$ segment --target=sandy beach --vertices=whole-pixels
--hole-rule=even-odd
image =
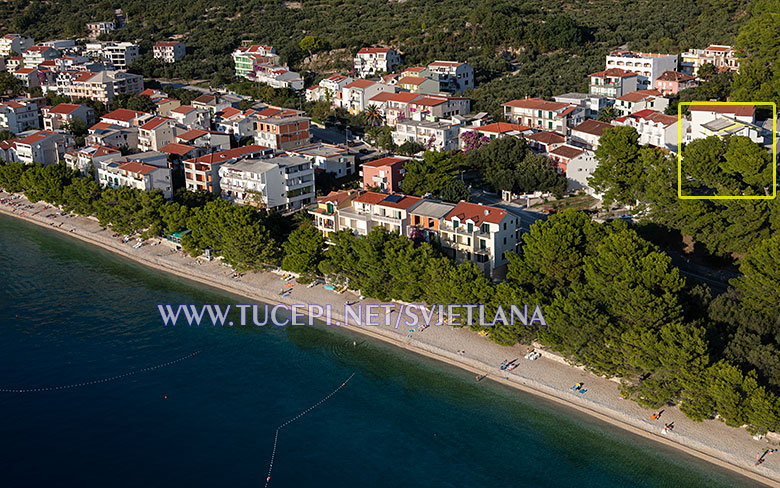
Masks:
[[[729,427],[716,419],[698,423],[688,420],[676,407],[666,407],[660,420],[650,420],[651,410],[643,408],[631,401],[620,398],[615,381],[600,377],[568,364],[561,358],[539,347],[542,356],[534,361],[523,358],[531,347],[519,345],[510,348],[501,346],[467,329],[444,326],[433,326],[411,332],[408,327],[359,327],[349,326],[350,330],[369,335],[408,350],[440,360],[493,380],[571,407],[644,437],[669,445],[769,486],[780,487],[780,455],[770,455],[761,466],[754,466],[756,455],[768,447],[777,447],[780,436],[773,433],[759,440],[753,439],[747,431]],[[309,289],[304,285],[295,285],[290,297],[280,298],[279,291],[286,286],[278,272],[250,272],[235,280],[232,269],[215,260],[193,259],[165,240],[159,245],[150,245],[161,239],[147,239],[140,248],[132,248],[137,240],[131,238],[126,244],[110,230],[104,230],[95,219],[78,216],[61,216],[59,210],[41,203],[32,205],[23,197],[0,204],[0,212],[62,232],[153,268],[222,289],[235,294],[266,303],[331,305],[334,319],[343,323],[344,303],[379,304],[377,300],[363,299],[351,292],[337,294],[318,285]],[[514,359],[519,366],[511,371],[500,371],[501,361]],[[575,383],[583,383],[586,393],[582,394],[570,390]],[[674,431],[662,434],[663,424],[674,421]],[[0,199],[13,196],[0,192]]]

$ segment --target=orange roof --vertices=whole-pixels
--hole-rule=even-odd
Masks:
[[[150,120],[140,127],[140,129],[145,130],[153,130],[161,126],[170,120],[166,118],[162,117],[155,117]]]
[[[331,191],[328,195],[322,196],[317,198],[318,202],[325,203],[333,203],[340,204],[347,200],[351,196],[355,194],[358,190],[339,190],[337,191]]]
[[[428,79],[427,78],[416,76],[405,76],[398,80],[398,85],[420,85]]]
[[[182,156],[188,153],[196,148],[185,144],[177,143],[170,143],[160,148],[160,152],[163,152],[177,155]]]
[[[27,145],[36,143],[50,136],[55,134],[55,132],[51,131],[42,130],[35,133],[18,141],[21,144],[25,144]]]
[[[230,118],[241,113],[241,110],[233,107],[226,107],[216,114],[224,118]]]
[[[99,122],[90,127],[90,130],[94,130],[107,129],[111,128],[114,125],[108,122]]]
[[[30,74],[35,71],[36,71],[36,69],[30,68],[20,68],[15,71],[15,73],[20,74]]]
[[[376,167],[388,166],[392,166],[400,163],[404,163],[408,160],[404,158],[394,157],[385,157],[372,161],[364,163],[363,166]]]
[[[670,81],[681,82],[693,80],[695,79],[695,76],[675,71],[664,71],[656,80],[666,81]]]
[[[504,133],[515,131],[522,132],[531,129],[530,127],[523,125],[509,123],[503,122],[497,122],[474,128],[479,132]]]
[[[118,169],[131,173],[144,175],[161,168],[144,163],[134,162],[129,162],[118,165]]]
[[[368,191],[353,200],[356,202],[371,204],[377,204],[386,198],[388,195],[381,193],[374,192]]]
[[[593,77],[598,77],[603,78],[608,76],[611,77],[623,77],[638,76],[638,74],[634,72],[621,69],[622,68],[611,68],[604,71],[593,73],[588,76]]]
[[[388,196],[382,201],[377,204],[386,207],[401,209],[406,209],[422,200],[422,198],[408,195],[398,194],[393,194],[401,197],[398,201],[392,201],[387,199]]]
[[[592,119],[588,119],[576,126],[572,130],[586,133],[598,136],[602,135],[604,130],[614,127],[613,125],[605,122],[599,121]]]
[[[371,48],[362,48],[357,52],[360,54],[381,53],[385,53],[389,52],[390,48],[377,48],[373,47]]]
[[[391,99],[394,94],[391,92],[381,92],[368,100],[371,101],[383,103]]]
[[[144,112],[142,112],[125,109],[116,109],[104,115],[101,119],[114,120],[125,122],[129,122],[143,115],[148,115]]]
[[[720,113],[730,113],[736,116],[752,116],[755,111],[755,106],[751,105],[720,105],[716,104],[708,105],[700,105],[697,104],[688,106],[689,111],[706,111]]]
[[[82,105],[76,104],[61,103],[56,106],[50,109],[47,113],[62,114],[69,114],[78,109]]]
[[[649,97],[653,97],[662,96],[661,92],[655,89],[650,89],[648,90],[640,90],[633,92],[631,92],[616,99],[618,100],[632,102],[637,102]]]
[[[185,114],[195,109],[194,107],[187,105],[180,105],[182,106],[176,108],[171,111],[172,113],[176,113]]]
[[[404,92],[400,92],[392,95],[388,100],[393,101],[404,103],[408,103],[418,98],[423,96],[416,93]]]
[[[571,159],[576,157],[583,153],[585,149],[565,145],[563,145],[549,152],[551,154],[562,157],[567,159]]]
[[[463,222],[469,220],[476,224],[480,224],[484,222],[499,224],[507,214],[506,210],[495,207],[465,202],[460,202],[446,215],[445,220],[451,221],[454,217]]]
[[[734,50],[733,48],[729,46],[715,45],[711,45],[706,48],[706,50],[713,51],[727,51]]]
[[[430,106],[434,106],[442,104],[446,102],[446,100],[439,99],[435,98],[428,97],[417,100],[413,100],[412,105]]]
[[[364,89],[376,83],[375,81],[368,80],[362,79],[358,79],[346,85],[345,84],[345,88],[357,88]]]
[[[530,99],[515,100],[502,104],[502,106],[507,106],[515,108],[521,108],[555,111],[562,110],[570,105],[566,103],[554,102],[533,98],[528,98]]]
[[[565,142],[565,137],[559,133],[546,131],[541,131],[536,133],[526,136],[526,139],[534,140],[535,141],[546,144],[560,144]]]
[[[187,162],[191,162],[205,164],[219,163],[238,158],[245,155],[270,149],[264,146],[254,145],[249,145],[241,147],[202,156],[194,159],[187,160]]]

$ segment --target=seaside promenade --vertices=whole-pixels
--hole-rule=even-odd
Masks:
[[[561,358],[537,347],[543,356],[534,361],[523,358],[531,346],[502,347],[468,329],[445,326],[432,326],[411,333],[407,327],[359,327],[349,326],[349,330],[369,335],[408,350],[446,362],[487,378],[546,398],[594,416],[601,420],[735,471],[756,481],[771,486],[780,487],[780,458],[771,457],[759,467],[754,466],[755,457],[766,447],[777,447],[777,438],[754,440],[745,429],[730,428],[716,419],[698,423],[688,420],[677,408],[667,406],[660,420],[650,421],[652,411],[620,397],[616,382],[589,373],[580,368],[569,365]],[[289,298],[280,298],[279,291],[286,286],[278,272],[248,272],[239,279],[233,279],[233,271],[218,260],[193,259],[164,240],[160,245],[150,245],[159,239],[147,240],[140,248],[134,248],[135,238],[124,244],[111,230],[104,230],[95,219],[78,216],[66,217],[43,203],[31,205],[24,197],[12,200],[12,205],[0,203],[0,212],[23,219],[70,235],[152,268],[210,285],[261,302],[270,303],[331,305],[334,319],[343,323],[342,311],[345,303],[378,304],[377,300],[361,298],[350,292],[337,294],[318,285],[309,289],[304,285],[295,285]],[[512,371],[502,371],[499,367],[502,361],[514,359],[520,365]],[[580,394],[570,390],[575,383],[583,383],[587,393]],[[662,435],[663,424],[674,421],[675,429]],[[161,320],[157,310],[149,310],[149,320]],[[0,199],[9,198],[8,194],[0,192]],[[46,216],[56,212],[55,218]]]

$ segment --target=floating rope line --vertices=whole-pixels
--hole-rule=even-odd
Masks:
[[[268,473],[265,484],[266,488],[271,480],[271,474],[273,467],[278,440],[279,431],[286,426],[302,417],[329,399],[339,391],[354,377],[355,373],[353,372],[342,384],[329,394],[307,409],[277,427],[275,435],[271,458],[270,460]]]
[[[164,367],[172,365],[198,355],[202,351],[197,351],[183,357],[164,363],[106,378],[79,383],[53,387],[47,387],[28,389],[0,389],[0,392],[9,393],[22,393],[43,392],[69,389],[113,381],[140,373],[155,370]]]

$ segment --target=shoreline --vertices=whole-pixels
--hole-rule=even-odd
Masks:
[[[580,368],[566,364],[549,352],[543,351],[543,357],[536,361],[518,359],[520,366],[511,372],[500,371],[496,365],[505,357],[523,357],[526,346],[502,347],[465,329],[434,327],[412,333],[386,327],[349,326],[345,328],[479,375],[487,374],[494,381],[566,406],[632,433],[677,449],[768,486],[780,487],[780,463],[771,459],[758,468],[753,467],[753,456],[770,445],[767,439],[755,440],[743,429],[731,428],[716,420],[695,423],[687,419],[675,407],[668,407],[660,424],[647,421],[650,412],[628,400],[620,400],[614,381],[593,375]],[[158,246],[145,245],[138,249],[111,237],[112,230],[103,231],[95,219],[79,216],[46,218],[57,209],[40,210],[47,204],[31,204],[23,197],[13,202],[36,207],[13,211],[11,206],[0,204],[0,209],[4,214],[64,233],[150,268],[213,287],[236,295],[271,304],[315,303],[319,305],[333,304],[333,317],[343,323],[341,311],[346,298],[358,298],[351,294],[338,295],[319,286],[309,289],[297,284],[295,290],[304,289],[304,296],[294,293],[293,298],[280,298],[275,290],[284,285],[279,274],[272,272],[251,272],[240,280],[231,279],[229,269],[217,261],[207,262],[184,256],[165,243]],[[588,395],[574,395],[567,386],[577,382],[587,383]],[[664,422],[673,420],[677,428],[667,436],[656,433]],[[365,299],[362,304],[381,302]]]

